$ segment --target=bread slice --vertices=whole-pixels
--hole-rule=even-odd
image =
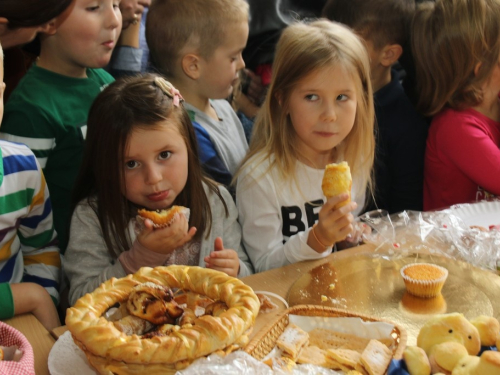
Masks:
[[[284,356],[291,358],[294,362],[298,357],[301,349],[308,343],[309,339],[308,333],[304,331],[299,327],[291,322],[280,336],[277,341],[277,347],[282,350]]]
[[[327,364],[327,359],[325,355],[325,351],[321,349],[316,346],[308,346],[303,348],[298,357],[297,363],[302,364],[311,364],[323,367],[329,367]]]
[[[371,340],[361,355],[361,362],[366,371],[371,375],[383,375],[388,367],[393,356],[393,354],[389,348],[378,340]]]
[[[355,370],[360,361],[361,354],[356,351],[345,349],[330,349],[326,351],[326,356],[339,364],[342,370],[346,372],[351,370]]]

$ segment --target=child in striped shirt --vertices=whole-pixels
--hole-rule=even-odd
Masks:
[[[61,265],[56,233],[53,226],[52,209],[47,186],[41,169],[34,155],[27,146],[0,140],[0,319],[7,319],[19,314],[32,313],[44,326],[48,331],[60,325],[56,305],[58,301],[58,284]],[[3,95],[5,88],[3,81],[3,52],[0,45],[0,123],[3,116]]]

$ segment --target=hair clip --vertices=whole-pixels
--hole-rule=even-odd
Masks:
[[[180,101],[184,101],[184,100],[180,93],[172,84],[161,77],[155,77],[154,80],[155,85],[163,91],[163,93],[173,99],[173,103],[175,107],[179,106]]]

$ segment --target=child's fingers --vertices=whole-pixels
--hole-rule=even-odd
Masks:
[[[329,210],[335,209],[334,208],[335,206],[349,198],[349,194],[345,193],[335,196],[331,197],[328,198],[323,207],[325,207]]]
[[[191,227],[187,233],[179,233],[179,235],[176,241],[177,243],[177,247],[183,246],[186,243],[192,240],[197,231],[197,228],[193,227]]]
[[[224,248],[223,241],[221,237],[217,237],[214,242],[214,249],[215,251],[219,251],[224,250]]]
[[[238,260],[238,256],[236,252],[234,250],[230,249],[226,249],[222,250],[212,251],[208,256],[204,258],[205,262],[209,264],[215,264],[222,265],[224,261],[235,262],[233,261]]]
[[[237,276],[237,271],[239,267],[239,261],[236,259],[221,258],[217,258],[207,257],[209,262],[206,262],[206,267],[212,269],[223,272],[231,276]]]
[[[197,228],[195,227],[191,227],[188,232],[187,235],[189,238],[190,241],[193,238],[197,231]]]
[[[224,249],[222,250],[217,250],[210,253],[209,257],[213,259],[238,259],[238,256],[235,250],[229,249]]]
[[[337,234],[338,235],[338,239],[336,242],[345,240],[348,236],[353,230],[353,226],[350,224],[348,224],[348,225],[340,229]]]
[[[144,227],[145,229],[149,229],[151,232],[153,229],[153,225],[154,225],[153,221],[149,219],[145,219],[144,222]]]

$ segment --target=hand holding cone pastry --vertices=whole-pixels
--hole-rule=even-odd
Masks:
[[[322,190],[327,200],[319,212],[319,218],[317,223],[311,229],[308,243],[316,252],[323,252],[334,244],[344,240],[353,232],[353,224],[354,218],[351,211],[357,208],[356,202],[351,202],[351,193],[352,179],[349,166],[346,161],[338,164],[333,163],[326,166],[322,182]]]
[[[334,207],[337,209],[347,204],[351,201],[351,197],[352,177],[350,171],[349,165],[345,162],[328,164],[325,169],[322,185],[322,189],[325,196],[328,198],[336,196],[345,193],[349,195],[348,199],[339,203]]]

